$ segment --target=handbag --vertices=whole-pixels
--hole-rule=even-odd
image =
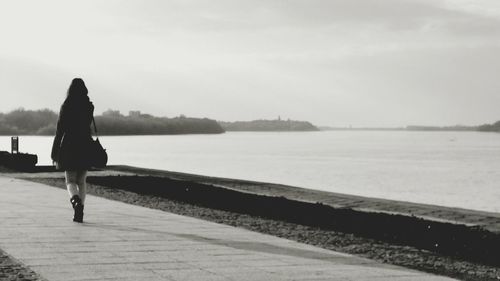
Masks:
[[[96,137],[95,141],[92,137],[89,150],[90,164],[90,165],[95,168],[102,168],[106,167],[108,159],[108,156],[106,151],[101,144],[98,137],[98,133],[94,117],[92,117],[92,120]]]

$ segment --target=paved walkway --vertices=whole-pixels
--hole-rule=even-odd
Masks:
[[[25,264],[48,280],[126,280],[269,280],[453,280],[448,278],[431,275],[402,268],[380,264],[372,261],[287,240],[232,227],[92,196],[87,197],[85,223],[79,224],[71,222],[72,211],[67,194],[63,190],[36,183],[0,176],[0,248]]]

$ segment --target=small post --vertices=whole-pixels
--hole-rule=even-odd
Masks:
[[[11,137],[11,153],[14,154],[18,154],[19,152],[19,137],[17,136],[13,136],[15,137]]]

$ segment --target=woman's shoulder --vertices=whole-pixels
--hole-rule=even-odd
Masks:
[[[94,106],[92,102],[90,101],[88,97],[85,97],[85,98],[77,100],[78,99],[66,99],[62,104],[60,110],[60,115],[64,112],[72,112],[76,110],[77,111],[91,109],[89,110],[94,110]]]

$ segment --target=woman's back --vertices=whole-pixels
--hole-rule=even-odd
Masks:
[[[61,107],[54,141],[52,151],[52,159],[58,163],[58,168],[64,170],[87,170],[90,168],[89,149],[91,141],[91,130],[90,126],[92,121],[94,108],[87,95],[88,92],[83,80],[77,78],[72,81],[65,100]]]
[[[61,128],[67,135],[87,136],[90,138],[91,133],[90,126],[92,121],[93,111],[94,107],[87,96],[79,97],[67,98],[61,107],[60,114],[59,118],[61,123]]]

